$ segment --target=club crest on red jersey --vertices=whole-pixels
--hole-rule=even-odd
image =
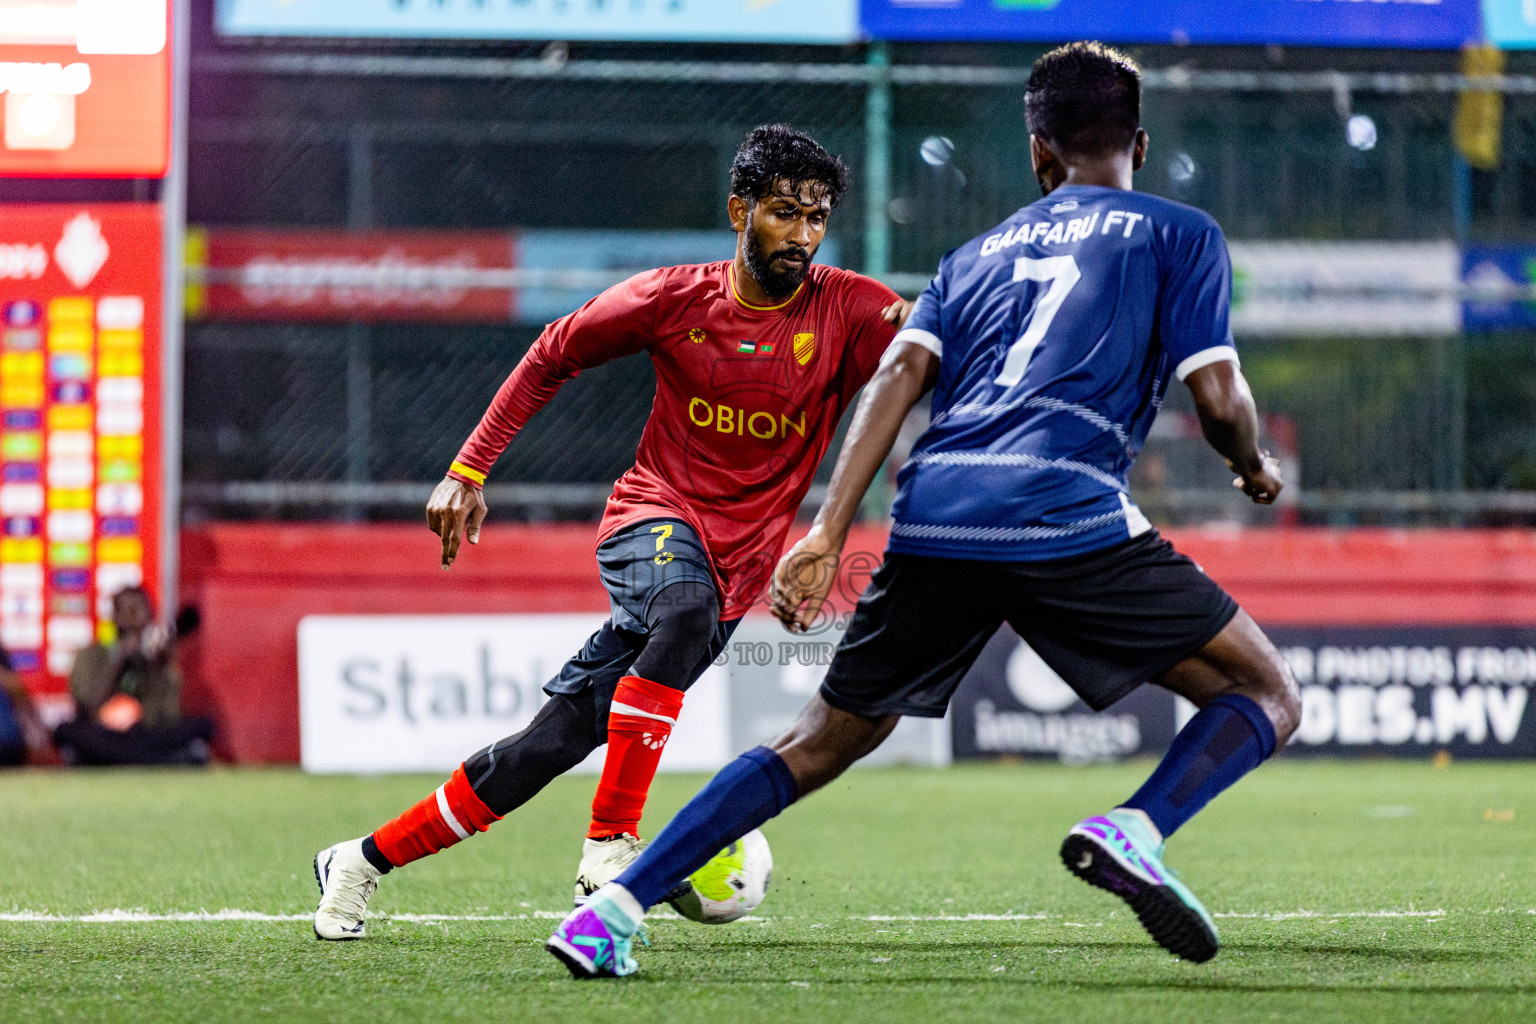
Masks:
[[[689,341],[695,344],[700,344],[706,341],[708,337],[707,333],[704,329],[695,327],[689,330],[687,337]]]
[[[815,334],[808,333],[798,333],[793,336],[793,350],[797,363],[802,366],[807,365],[815,353]]]

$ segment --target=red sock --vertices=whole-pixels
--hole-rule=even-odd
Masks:
[[[636,676],[625,676],[620,681],[612,703],[608,724],[608,749],[602,774],[592,807],[592,822],[587,836],[594,838],[621,833],[636,834],[650,786],[654,778],[662,751],[675,723],[683,701],[683,692]]]
[[[398,817],[373,832],[374,844],[392,866],[399,867],[453,845],[475,833],[484,831],[500,817],[492,812],[473,790],[461,765],[441,787]]]

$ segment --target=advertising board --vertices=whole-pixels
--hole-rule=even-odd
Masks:
[[[1303,711],[1300,726],[1285,752],[1285,756],[1370,754],[1422,757],[1443,749],[1460,758],[1536,757],[1536,715],[1529,711],[1529,694],[1536,685],[1536,627],[1465,626],[1370,626],[1274,627],[1266,630],[1290,666],[1302,693]],[[1095,714],[1006,626],[993,639],[961,685],[952,708],[956,758],[1042,757],[1079,762],[1161,753],[1195,708],[1155,686],[1144,686],[1102,713]]]
[[[188,315],[195,319],[280,321],[548,323],[577,309],[611,284],[654,267],[731,259],[737,238],[731,231],[657,230],[524,229],[516,231],[342,231],[215,227],[191,229],[188,236]],[[837,266],[837,240],[827,239],[817,254],[818,261]]]
[[[1469,331],[1536,328],[1536,300],[1528,291],[1536,286],[1536,245],[1468,245],[1463,254],[1463,282],[1471,293],[1464,307],[1464,322]],[[1524,291],[1521,296],[1512,295],[1517,291]]]
[[[300,745],[303,768],[318,773],[449,771],[477,749],[524,728],[546,699],[541,688],[604,620],[602,613],[498,615],[320,615],[304,617],[299,626]],[[821,682],[840,634],[834,632],[806,641],[793,639],[774,619],[749,616],[717,663],[692,687],[661,761],[662,771],[713,771],[737,754],[781,734]],[[949,730],[943,721],[908,720],[864,763],[949,763]],[[581,770],[598,770],[602,751],[590,757]]]
[[[515,242],[511,233],[487,231],[432,232],[428,231],[356,232],[229,228],[205,229],[190,229],[186,245],[189,270],[188,315],[194,318],[299,321],[434,321],[505,322],[512,318],[513,295],[509,289],[486,280],[515,266]]]
[[[493,615],[320,615],[303,618],[298,630],[301,762],[306,771],[325,773],[449,772],[476,750],[526,727],[545,700],[542,687],[605,620],[602,613]],[[669,771],[713,771],[732,757],[728,724],[730,668],[722,666],[708,670],[692,690],[662,756],[661,769]],[[584,764],[584,770],[599,770],[603,756],[600,750]]]
[[[1442,748],[1460,757],[1530,757],[1536,754],[1536,715],[1527,714],[1529,691],[1536,686],[1536,627],[1480,626],[1383,626],[1361,627],[1274,628],[1268,631],[1291,667],[1303,695],[1303,717],[1291,747],[1292,752],[1337,753],[1364,751],[1421,756]]]
[[[1527,49],[1536,48],[1536,0],[1482,0],[1488,41],[1501,49]]]
[[[162,250],[161,213],[155,204],[61,204],[0,206],[0,452],[4,452],[0,486],[0,640],[18,670],[61,686],[79,649],[110,632],[110,596],[126,585],[142,583],[158,595],[161,475],[160,367]]]
[[[167,0],[0,0],[0,88],[4,125],[0,140],[0,176],[87,176],[160,177],[166,172],[170,135],[170,85],[169,14]]]
[[[1240,241],[1229,244],[1234,274],[1232,328],[1237,337],[1351,336],[1368,337],[1443,337],[1458,334],[1462,326],[1462,307],[1458,294],[1462,256],[1454,242],[1340,242]]]
[[[545,0],[487,3],[482,0],[219,0],[216,9],[216,29],[225,35],[402,38],[708,41],[737,41],[841,44],[857,38],[857,0],[626,0],[616,3]]]
[[[1088,38],[1127,43],[1299,45],[1454,49],[1482,39],[1482,18],[1478,0],[1229,0],[1223,4],[1205,0],[1163,0],[1154,4],[1135,0],[861,0],[861,24],[872,38],[897,40],[1060,41]]]

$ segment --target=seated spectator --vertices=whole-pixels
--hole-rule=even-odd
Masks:
[[[56,728],[54,739],[65,762],[77,764],[207,764],[214,725],[206,718],[183,718],[180,712],[181,675],[174,662],[175,630],[155,621],[151,599],[143,587],[133,586],[120,591],[113,597],[114,642],[89,646],[77,654],[69,684],[76,706],[77,718]]]
[[[0,765],[19,765],[25,763],[29,751],[40,751],[47,747],[47,733],[37,714],[29,693],[13,670],[8,652],[0,647]]]

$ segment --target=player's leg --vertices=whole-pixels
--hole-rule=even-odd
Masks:
[[[647,520],[618,531],[598,548],[599,567],[613,606],[613,620],[632,638],[638,654],[612,688],[610,702],[601,701],[609,745],[592,806],[592,816],[577,873],[574,896],[577,906],[631,863],[642,848],[637,829],[662,753],[680,713],[685,693],[721,652],[736,623],[719,622],[720,601],[707,552],[697,534],[681,520]]]
[[[1240,611],[1201,651],[1165,672],[1157,682],[1194,702],[1201,710],[1182,728],[1152,776],[1124,804],[1104,814],[1077,823],[1062,846],[1062,860],[1079,877],[1126,899],[1153,937],[1168,950],[1198,962],[1214,957],[1219,945],[1214,922],[1188,887],[1162,865],[1165,840],[1211,800],[1255,768],[1287,741],[1300,719],[1300,696],[1284,661],[1246,612]]]
[[[1187,959],[1202,961],[1214,956],[1219,945],[1213,921],[1189,889],[1162,865],[1163,840],[1196,810],[1263,760],[1294,727],[1300,704],[1282,659],[1233,600],[1194,563],[1153,532],[1102,551],[1049,563],[1023,563],[1010,568],[1010,623],[1090,706],[1101,710],[1145,681],[1156,680],[1189,695],[1204,707],[1182,732],[1147,785],[1126,804],[1074,825],[1061,849],[1065,865],[1081,878],[1127,900],[1156,942]]]
[[[713,584],[685,579],[656,594],[647,613],[645,645],[628,672],[619,682],[609,713],[607,728],[609,746],[601,779],[593,801],[589,838],[598,838],[622,834],[637,834],[645,803],[659,760],[682,706],[685,692],[713,659],[720,604]]]
[[[629,953],[630,942],[650,907],[663,901],[670,892],[723,848],[782,812],[791,804],[834,779],[859,758],[878,747],[900,718],[894,715],[871,719],[834,708],[819,694],[803,710],[789,731],[768,745],[749,750],[722,769],[612,882],[599,888],[558,927],[545,946],[578,978],[626,975],[637,969]]]
[[[754,748],[727,765],[666,827],[652,844],[646,861],[618,877],[642,908],[659,903],[676,884],[703,865],[715,852],[781,813],[792,803],[827,785],[882,743],[901,718],[893,713],[868,717],[835,707],[820,693],[807,704],[788,731],[765,746]]]
[[[1287,742],[1299,723],[1301,708],[1299,690],[1282,656],[1246,612],[1240,609],[1226,627],[1197,654],[1177,664],[1156,681],[1200,708],[1180,732],[1150,779],[1122,806],[1143,812],[1164,840],[1221,792],[1231,786]]]
[[[546,946],[578,977],[611,976],[634,971],[627,947],[645,912],[721,849],[784,811],[791,803],[830,782],[883,741],[903,713],[941,718],[956,685],[1002,620],[988,598],[989,590],[971,563],[891,555],[875,575],[862,599],[821,689],[787,732],[768,745],[749,750],[724,768],[673,819],[631,866],[562,923]]]
[[[316,855],[314,868],[322,897],[314,919],[317,938],[343,940],[365,937],[365,907],[383,874],[468,839],[515,809],[553,780],[585,759],[603,740],[604,717],[598,706],[602,693],[600,681],[616,679],[637,654],[627,637],[606,623],[548,686],[552,695],[526,728],[473,754],[434,792],[368,835],[332,846]]]
[[[732,627],[718,622],[718,600],[714,585],[686,579],[663,590],[651,604],[643,650],[616,685],[606,718],[608,748],[592,807],[592,814],[574,889],[574,901],[579,907],[590,894],[613,879],[638,856],[643,846],[638,835],[639,822],[666,743],[680,713],[685,692],[722,650]]]

